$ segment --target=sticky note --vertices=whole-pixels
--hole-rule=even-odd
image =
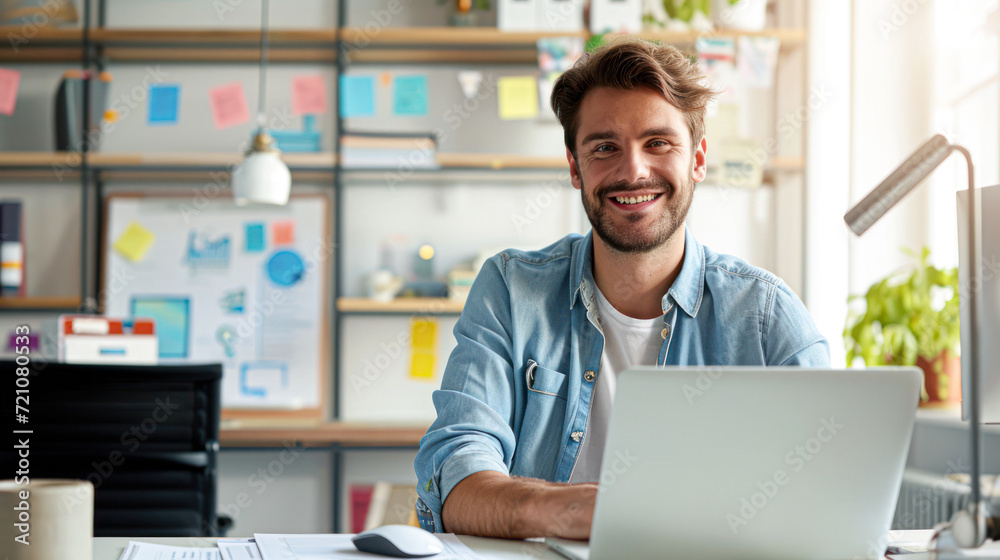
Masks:
[[[342,75],[339,82],[340,92],[340,117],[362,117],[375,115],[374,82],[372,76],[354,76]]]
[[[0,114],[13,115],[14,113],[19,85],[21,75],[19,71],[0,68]]]
[[[435,319],[411,319],[411,352],[410,377],[417,379],[433,379],[435,370],[438,325]]]
[[[498,79],[499,117],[504,120],[529,119],[537,117],[539,109],[538,100],[538,85],[535,76],[509,76]]]
[[[322,75],[307,75],[292,78],[292,112],[297,115],[316,114],[324,114],[327,110],[327,102],[326,85]]]
[[[427,114],[427,105],[428,89],[426,76],[420,75],[413,76],[397,76],[394,81],[394,114],[398,116],[422,116]]]
[[[385,87],[390,87],[392,80],[392,74],[389,72],[384,72],[379,75],[380,86]]]
[[[141,261],[155,240],[155,235],[150,231],[137,222],[132,221],[125,230],[118,238],[113,246],[116,251],[124,257],[134,262]]]
[[[248,223],[245,227],[245,246],[247,252],[260,252],[264,250],[266,246],[264,224],[262,223]]]
[[[295,225],[293,221],[281,221],[272,223],[272,233],[273,243],[276,245],[288,245],[294,243],[294,233]]]
[[[148,104],[148,124],[153,125],[170,125],[177,124],[178,118],[178,108],[180,96],[180,86],[176,84],[154,84],[149,87]]]
[[[216,87],[209,90],[210,100],[214,123],[216,129],[221,129],[247,122],[249,118],[249,111],[242,83],[237,81],[226,85]]]

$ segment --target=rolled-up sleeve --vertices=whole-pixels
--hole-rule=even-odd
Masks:
[[[443,531],[441,516],[443,504],[452,489],[467,476],[482,471],[495,471],[508,474],[516,443],[512,427],[515,403],[513,373],[510,296],[503,273],[504,257],[503,253],[487,261],[475,280],[462,314],[453,331],[458,344],[449,357],[443,376],[441,389],[432,394],[438,417],[421,440],[414,467],[418,480],[418,518],[425,529],[436,532]]]

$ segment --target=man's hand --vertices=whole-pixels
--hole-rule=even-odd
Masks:
[[[583,540],[589,539],[597,488],[597,483],[577,484],[561,484],[527,478],[514,478],[495,471],[484,471],[468,476],[455,486],[446,498],[442,511],[442,519],[445,530],[454,533],[480,536],[521,539],[535,537],[558,537]]]

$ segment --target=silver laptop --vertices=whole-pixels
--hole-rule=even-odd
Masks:
[[[620,376],[605,449],[589,547],[584,543],[547,538],[549,545],[570,558],[598,560],[621,558],[672,558],[780,560],[882,558],[908,451],[923,376],[917,368],[888,368],[849,370],[744,367],[663,369],[650,367],[628,370]]]

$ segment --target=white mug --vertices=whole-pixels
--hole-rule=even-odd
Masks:
[[[15,480],[0,480],[0,548],[10,560],[48,560],[57,559],[92,560],[93,535],[94,487],[89,481],[57,479],[36,479],[24,484],[17,484]]]

